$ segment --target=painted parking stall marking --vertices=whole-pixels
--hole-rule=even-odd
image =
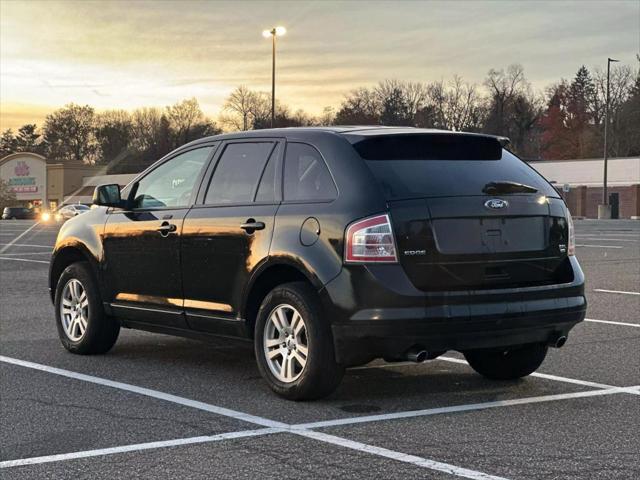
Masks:
[[[41,260],[29,259],[17,258],[5,256],[0,256],[0,260],[16,261],[23,262],[37,263],[42,264],[47,264],[47,266],[50,262],[49,261]]]
[[[603,293],[620,294],[625,295],[629,295],[640,296],[640,292],[628,291],[611,290],[603,289],[594,289],[594,292]]]
[[[287,432],[331,444],[453,475],[474,480],[487,479],[498,480],[503,478],[441,462],[395,451],[312,430],[319,428],[416,417],[546,402],[624,393],[640,394],[640,386],[624,387],[612,387],[591,382],[575,381],[583,385],[598,386],[598,390],[481,403],[420,410],[323,421],[304,424],[290,425],[265,418],[146,388],[9,357],[0,356],[1,362],[33,369],[70,378],[128,391],[139,394],[251,423],[260,425],[266,428],[244,430],[209,436],[201,436],[129,445],[4,461],[0,463],[0,468],[5,468],[99,456],[201,443],[215,442],[224,440]],[[445,359],[461,363],[459,359]]]
[[[113,447],[61,454],[33,457],[24,459],[10,460],[0,462],[0,468],[6,468],[38,464],[54,462],[100,456],[162,448],[190,445],[202,443],[208,443],[225,440],[251,437],[268,434],[275,433],[283,430],[272,428],[261,428],[261,429],[232,432],[209,436],[201,436],[162,441],[152,442]]]
[[[344,438],[313,431],[245,413],[146,388],[40,364],[4,356],[0,356],[0,362],[34,369],[70,378],[119,389],[186,406],[203,410],[208,412],[267,427],[262,429],[241,431],[207,437],[198,437],[117,447],[65,454],[18,459],[0,463],[0,467],[5,468],[36,463],[43,463],[139,450],[176,446],[183,440],[186,444],[222,440],[228,438],[241,438],[237,436],[251,436],[275,433],[285,431],[324,442],[412,464],[420,467],[439,471],[474,480],[485,479],[501,480],[500,478],[483,473],[416,456],[408,455],[383,448],[352,441]]]
[[[593,319],[585,319],[586,322],[598,323],[614,325],[622,326],[639,328],[640,324],[636,323],[631,323],[612,321]]]

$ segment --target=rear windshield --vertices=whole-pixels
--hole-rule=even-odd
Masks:
[[[353,146],[364,160],[382,188],[386,198],[390,200],[425,197],[460,196],[483,195],[483,191],[487,185],[493,182],[513,182],[526,185],[537,189],[537,193],[558,198],[557,193],[545,179],[524,162],[509,152],[503,149],[496,139],[489,137],[450,134],[440,135],[413,135],[409,136],[395,135],[367,138],[353,142]]]

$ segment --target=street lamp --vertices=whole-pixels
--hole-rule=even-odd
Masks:
[[[271,127],[274,128],[275,118],[275,73],[276,51],[276,37],[285,35],[286,31],[285,27],[278,26],[268,30],[264,30],[262,33],[263,37],[267,38],[272,37],[272,84],[271,107]]]
[[[608,163],[608,138],[609,114],[610,92],[610,64],[613,62],[618,62],[620,61],[608,57],[607,64],[607,76],[606,99],[604,123],[604,168],[603,191],[602,211],[599,211],[598,218],[611,218],[611,213],[610,208],[608,205],[607,179]]]

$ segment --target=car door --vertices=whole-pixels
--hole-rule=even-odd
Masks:
[[[134,183],[128,193],[130,209],[114,209],[109,213],[103,236],[104,253],[103,270],[108,298],[115,315],[131,320],[174,327],[185,327],[180,261],[180,238],[183,220],[192,204],[203,173],[215,146],[205,145],[180,153],[159,164]]]
[[[195,330],[205,331],[229,335],[239,335],[243,333],[243,324],[240,320],[240,308],[243,291],[254,268],[268,256],[275,215],[280,201],[279,186],[281,158],[284,148],[284,142],[274,139],[229,141],[220,147],[220,151],[203,184],[198,204],[190,210],[184,221],[182,244],[183,285],[185,298],[184,306],[189,326]]]

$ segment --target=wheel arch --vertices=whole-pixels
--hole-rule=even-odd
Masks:
[[[291,259],[279,259],[279,260],[263,264],[253,275],[244,295],[242,304],[241,315],[245,322],[246,330],[249,337],[253,338],[253,329],[259,308],[267,294],[274,288],[282,284],[299,281],[307,283],[317,291],[324,287],[319,279],[305,268],[302,264]]]
[[[64,270],[70,265],[77,262],[84,261],[90,264],[92,272],[97,280],[97,274],[98,262],[81,245],[76,244],[65,246],[55,251],[50,265],[49,274],[49,287],[51,300],[54,301],[58,281]]]

